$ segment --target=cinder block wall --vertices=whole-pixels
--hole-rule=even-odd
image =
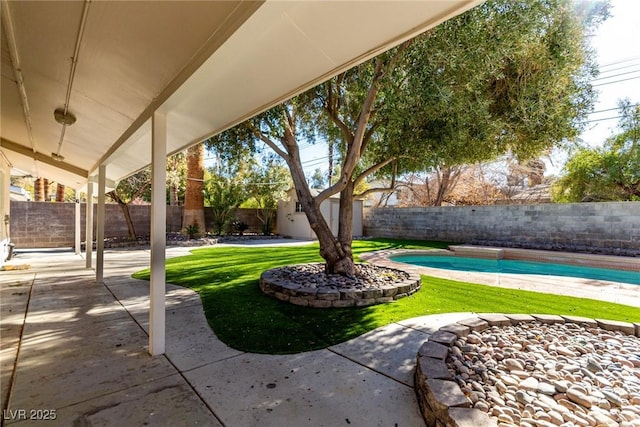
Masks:
[[[10,227],[11,241],[19,248],[45,248],[73,246],[75,241],[75,203],[33,202],[11,201],[10,220]],[[113,204],[105,204],[105,237],[128,237],[128,229],[120,206]],[[150,232],[151,217],[149,205],[130,205],[129,210],[138,236],[148,236]],[[249,224],[249,229],[245,231],[259,233],[263,230],[256,214],[256,209],[238,209],[235,215],[237,219]],[[182,214],[183,208],[179,206],[167,206],[167,232],[180,232],[182,225]],[[85,241],[85,225],[86,205],[81,203],[81,240]],[[207,221],[207,230],[212,230],[210,208],[205,208],[205,217]],[[94,220],[97,214],[97,206],[94,205]],[[94,240],[96,232],[94,222]]]
[[[368,236],[435,240],[465,243],[481,242],[502,243],[516,246],[561,249],[573,248],[578,250],[594,248],[640,250],[640,202],[609,202],[601,203],[479,206],[412,208],[369,208],[364,211],[364,233]]]
[[[50,247],[60,247],[73,246],[75,239],[75,203],[33,202],[11,201],[10,224],[11,241],[19,248]],[[128,229],[121,208],[115,204],[106,204],[105,209],[105,237],[128,237]],[[137,234],[143,236],[150,235],[150,207],[146,205],[130,205],[129,209]],[[180,231],[182,214],[182,208],[177,206],[167,206],[167,232]],[[81,203],[81,240],[85,241],[85,231],[86,205]],[[97,214],[97,206],[94,205],[94,220]],[[94,222],[94,239],[96,234]]]

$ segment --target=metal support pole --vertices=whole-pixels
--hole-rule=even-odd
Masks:
[[[104,251],[105,217],[106,175],[106,166],[102,164],[99,168],[98,183],[98,196],[97,219],[97,228],[96,249],[97,253],[96,260],[96,283],[102,283],[104,278]]]
[[[86,234],[85,232],[86,240],[86,268],[92,268],[93,237],[93,184],[90,179],[87,185],[86,219]]]
[[[79,192],[77,189],[75,192],[75,254],[80,255],[81,253],[81,212],[80,197]]]
[[[150,292],[149,335],[149,351],[151,355],[159,355],[165,353],[165,299],[166,217],[166,142],[167,136],[166,117],[163,113],[155,112],[152,118],[152,166],[151,215],[151,269]]]

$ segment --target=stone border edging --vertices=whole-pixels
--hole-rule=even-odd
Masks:
[[[445,426],[497,427],[496,421],[483,411],[472,408],[471,401],[467,398],[453,378],[445,362],[453,344],[457,339],[466,337],[471,331],[482,331],[494,326],[506,326],[535,321],[547,324],[554,323],[573,323],[584,326],[598,327],[608,331],[617,331],[640,338],[640,323],[633,323],[564,315],[526,314],[490,314],[486,313],[443,326],[421,345],[416,357],[415,388],[420,408],[427,425],[439,427]]]
[[[206,238],[200,238],[202,239],[179,240],[166,240],[166,247],[194,247],[214,245],[218,244],[218,239]],[[151,243],[149,239],[138,239],[140,240],[130,241],[126,240],[110,242],[112,241],[105,241],[104,246],[105,249],[134,248],[135,249],[149,247]],[[81,242],[81,250],[86,250],[86,242]],[[93,248],[96,249],[96,242],[93,242]]]
[[[277,268],[265,271],[261,274],[259,285],[264,294],[295,305],[317,308],[330,308],[361,307],[390,302],[413,294],[421,288],[421,280],[420,275],[412,271],[402,270],[395,268],[385,267],[392,270],[401,271],[408,274],[409,278],[391,285],[385,285],[379,288],[363,289],[358,289],[354,287],[343,287],[339,289],[326,289],[310,287],[303,283],[298,283],[286,280],[281,280],[276,277]]]

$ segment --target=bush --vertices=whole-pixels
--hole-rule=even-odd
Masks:
[[[236,220],[232,222],[232,229],[240,235],[242,236],[245,230],[246,231],[249,227],[250,226],[246,223],[238,220]]]

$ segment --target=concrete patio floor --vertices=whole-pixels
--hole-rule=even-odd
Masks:
[[[216,338],[206,321],[198,295],[187,289],[167,284],[167,344],[165,356],[148,356],[148,282],[131,279],[130,274],[148,265],[150,253],[146,250],[106,251],[104,284],[96,284],[93,270],[85,270],[83,258],[69,251],[22,252],[10,263],[14,265],[29,264],[30,269],[0,272],[1,312],[1,380],[3,425],[42,425],[43,421],[29,417],[56,417],[45,425],[83,426],[116,425],[332,426],[341,425],[424,426],[415,397],[412,377],[416,350],[438,327],[472,315],[463,313],[417,318],[392,324],[328,349],[293,355],[265,355],[244,353],[230,348]],[[168,257],[187,254],[190,248],[168,248]]]

